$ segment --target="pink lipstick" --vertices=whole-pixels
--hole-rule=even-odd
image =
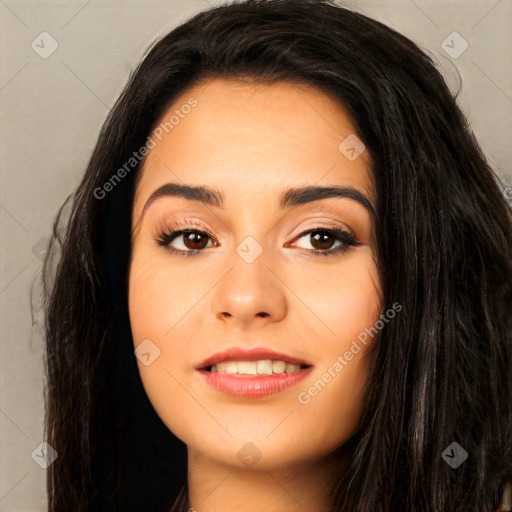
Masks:
[[[232,348],[216,354],[205,360],[196,368],[205,379],[207,384],[230,396],[255,398],[266,396],[277,393],[292,386],[311,373],[313,366],[304,360],[266,348],[254,347],[256,348]]]

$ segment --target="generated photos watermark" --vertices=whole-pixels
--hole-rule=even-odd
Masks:
[[[147,137],[145,144],[141,146],[138,150],[133,152],[131,157],[100,187],[95,188],[93,192],[94,197],[100,200],[106,197],[107,193],[113,190],[118,183],[128,174],[139,165],[139,164],[148,153],[149,150],[154,148],[157,144],[154,138],[158,139],[159,143],[162,140],[164,133],[168,134],[187,116],[198,103],[196,99],[192,97],[179,108],[176,108],[168,120],[162,122],[153,130],[151,135]]]
[[[357,336],[357,340],[353,340],[351,344],[350,349],[345,351],[343,355],[338,355],[336,359],[315,383],[306,390],[299,392],[297,398],[300,404],[305,405],[309,404],[314,397],[325,388],[328,383],[339,374],[362,349],[358,341],[363,345],[367,345],[369,336],[371,339],[378,334],[387,323],[397,315],[395,314],[402,310],[402,304],[394,303],[386,312],[381,314],[379,318],[372,327],[366,328]]]

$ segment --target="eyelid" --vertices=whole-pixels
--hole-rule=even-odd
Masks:
[[[160,233],[173,231],[186,230],[192,228],[202,231],[206,233],[213,238],[216,239],[215,235],[213,233],[214,229],[210,227],[208,223],[202,219],[190,217],[186,217],[178,220],[167,220],[166,218],[162,218],[155,226],[156,233]]]
[[[345,251],[351,246],[359,246],[363,245],[355,234],[350,230],[338,227],[337,225],[333,225],[330,227],[326,227],[318,225],[304,230],[292,239],[292,243],[295,243],[306,235],[315,232],[321,232],[332,233],[330,234],[347,245]],[[332,250],[319,251],[309,250],[311,252],[316,252],[324,254],[336,254],[337,250]]]
[[[174,231],[185,230],[192,227],[207,234],[213,239],[220,243],[218,239],[213,233],[214,231],[203,218],[185,217],[183,219],[177,220],[168,220],[163,217],[156,226],[156,232],[159,233]],[[313,218],[308,221],[314,223],[308,228],[304,228],[297,234],[287,236],[295,239],[314,229],[329,229],[345,231],[349,233],[355,240],[359,241],[359,238],[354,231],[346,224],[340,221],[333,219],[325,219]]]
[[[309,227],[302,228],[298,234],[293,236],[293,240],[294,239],[308,232],[316,229],[317,230],[325,229],[330,230],[344,231],[351,235],[355,240],[359,241],[359,238],[356,234],[354,230],[350,228],[347,224],[341,222],[333,219],[318,219],[314,218],[310,220],[314,224]]]

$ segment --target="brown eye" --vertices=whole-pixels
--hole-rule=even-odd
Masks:
[[[202,251],[207,245],[209,240],[213,238],[207,233],[199,230],[191,229],[184,229],[180,230],[176,230],[161,234],[157,241],[161,245],[175,253],[182,253],[188,255],[196,254]]]
[[[178,234],[175,238],[183,237],[184,245],[187,249],[192,250],[200,250],[206,247],[208,240],[208,236],[200,232],[196,231],[183,231]]]
[[[334,244],[337,238],[327,232],[321,231],[312,231],[310,236],[311,244],[316,250],[326,250],[331,248]]]
[[[357,246],[362,245],[350,233],[337,229],[318,228],[304,232],[298,237],[299,242],[303,238],[312,248],[301,246],[304,248],[317,255],[331,255],[342,254],[348,250],[351,246]]]
[[[333,255],[345,253],[352,246],[357,246],[362,245],[350,233],[336,229],[328,229],[327,228],[310,230],[302,233],[298,238],[299,240],[308,238],[311,248],[306,248],[312,253],[316,255]],[[158,244],[165,247],[170,251],[176,254],[191,256],[201,253],[207,246],[209,241],[218,246],[219,242],[211,235],[204,231],[193,229],[181,229],[159,234],[161,236],[156,240]],[[177,247],[179,241],[182,247]]]

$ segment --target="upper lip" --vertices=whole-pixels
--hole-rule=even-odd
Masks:
[[[311,363],[296,357],[281,353],[269,348],[261,347],[244,348],[240,347],[233,347],[217,353],[209,357],[199,364],[196,369],[203,369],[215,365],[220,362],[227,361],[252,361],[268,359],[274,360],[278,360],[293,364],[308,366],[312,366]]]

